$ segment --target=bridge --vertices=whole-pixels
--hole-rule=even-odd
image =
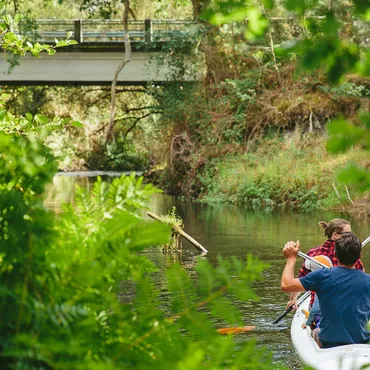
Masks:
[[[124,34],[122,20],[82,20],[36,20],[36,30],[26,30],[21,23],[19,33],[27,36],[30,40],[48,44],[66,38],[68,33],[72,34],[71,39],[77,40],[78,44],[57,49],[57,53],[53,56],[48,56],[45,52],[40,59],[28,55],[20,60],[20,65],[15,67],[9,75],[9,64],[3,57],[0,63],[0,85],[104,85],[111,84],[115,71],[124,57]],[[140,21],[129,21],[129,33],[132,49],[132,55],[131,60],[120,73],[117,84],[126,85],[134,85],[145,84],[149,82],[162,83],[166,81],[170,68],[167,62],[156,63],[156,57],[163,56],[163,48],[176,38],[190,37],[192,32],[196,32],[199,23],[191,21],[167,20],[155,20],[148,19]],[[184,77],[184,81],[193,81],[201,76],[188,75]]]
[[[21,22],[19,33],[28,36],[31,41],[38,41],[42,43],[53,43],[57,39],[64,39],[69,32],[79,45],[59,48],[57,54],[51,57],[45,54],[40,59],[28,56],[20,60],[20,66],[16,66],[12,72],[8,74],[9,65],[4,58],[0,61],[0,85],[110,85],[117,67],[124,58],[124,34],[122,20],[79,20],[36,20],[36,27],[34,31],[27,29]],[[199,31],[199,23],[186,20],[156,20],[146,19],[129,21],[128,28],[132,49],[132,55],[131,60],[119,74],[118,84],[125,85],[141,85],[149,82],[160,83],[166,82],[170,71],[169,61],[163,60],[159,63],[155,62],[157,57],[163,58],[165,48],[170,46],[174,40],[193,40]],[[287,40],[298,38],[305,32],[295,18],[276,18],[269,18],[275,45]],[[183,77],[183,81],[193,81],[201,78],[204,71],[204,62],[195,63],[188,61],[188,74]],[[247,24],[248,18],[243,21],[224,26],[222,32],[236,34]],[[370,22],[359,21],[354,19],[352,26],[359,29],[369,29]],[[368,32],[360,36],[363,46],[368,47],[369,43]],[[265,45],[256,45],[252,46],[245,43],[245,48],[270,49]],[[325,18],[314,16],[317,20]]]

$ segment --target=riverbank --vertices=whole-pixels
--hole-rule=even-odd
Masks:
[[[359,216],[368,216],[370,212],[370,203],[369,194],[361,194],[337,180],[337,174],[339,170],[351,163],[356,163],[368,168],[370,167],[370,158],[368,152],[356,149],[344,154],[333,156],[325,150],[326,138],[322,133],[301,133],[296,131],[285,135],[268,136],[262,139],[255,151],[236,154],[229,154],[209,160],[196,175],[184,179],[187,189],[193,190],[194,198],[202,202],[211,203],[225,203],[246,204],[254,208],[288,208],[302,210],[332,210]]]

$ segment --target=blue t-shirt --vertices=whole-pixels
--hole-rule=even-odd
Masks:
[[[362,343],[367,343],[370,339],[370,331],[366,329],[370,318],[370,275],[356,269],[350,269],[340,266],[330,268],[317,270],[299,279],[305,290],[311,290],[317,293],[320,303],[321,315],[320,330],[319,337],[325,347],[329,347],[347,344]]]

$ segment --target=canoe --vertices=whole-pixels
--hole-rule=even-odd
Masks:
[[[301,310],[303,309],[308,310],[310,298],[307,298],[300,306],[293,318],[291,326],[291,337],[294,349],[301,361],[306,365],[310,366],[314,369],[319,370],[359,370],[363,366],[370,363],[370,344],[355,344],[342,346],[326,349],[321,349],[313,339],[311,336],[311,330],[308,326],[306,329],[302,329],[302,323],[306,320],[306,316]]]

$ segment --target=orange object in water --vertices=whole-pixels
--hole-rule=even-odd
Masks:
[[[246,326],[242,327],[238,327],[222,328],[216,330],[221,334],[234,334],[238,333],[247,332],[252,330],[256,328],[256,326]]]

